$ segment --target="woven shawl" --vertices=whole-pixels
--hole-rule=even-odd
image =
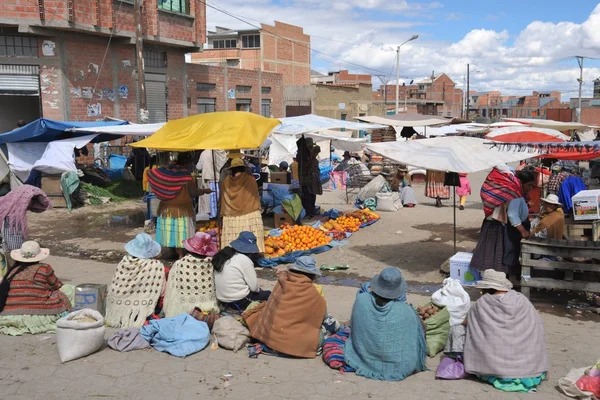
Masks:
[[[480,193],[483,205],[485,216],[488,217],[492,215],[496,207],[507,203],[514,199],[524,197],[522,187],[520,182],[514,174],[506,172],[506,173],[500,171],[495,167],[488,175],[486,179],[482,185]]]
[[[499,378],[525,378],[538,377],[548,370],[548,361],[543,324],[539,315],[527,298],[520,293],[511,290],[502,296],[498,296],[487,294],[481,297],[470,309],[467,319],[467,334],[464,350],[464,363],[466,372],[477,375],[493,376]]]
[[[174,166],[172,167],[165,167],[150,169],[147,174],[148,178],[148,182],[152,191],[160,200],[165,201],[174,199],[179,192],[193,179],[191,175],[190,171],[180,166]]]
[[[356,371],[357,375],[373,379],[392,381],[403,380],[411,374],[426,370],[425,360],[427,349],[424,330],[416,313],[411,306],[402,301],[395,300],[388,303],[384,306],[377,305],[375,298],[370,292],[358,294],[352,310],[350,336],[344,347],[345,357],[345,362]]]
[[[191,314],[197,306],[203,312],[207,313],[219,311],[219,307],[217,302],[214,281],[213,267],[211,258],[201,259],[189,254],[183,258],[175,262],[169,273],[163,308],[166,317],[169,318],[182,314]]]
[[[242,173],[237,176],[227,176],[222,183],[221,194],[221,215],[226,216],[242,216],[260,210],[260,202],[257,183],[253,176],[247,173]]]
[[[251,333],[251,336],[272,349],[290,356],[306,358],[315,358],[319,342],[320,330],[326,311],[326,303],[313,284],[311,279],[304,275],[288,272],[288,280],[284,288],[277,283],[268,301],[243,314]]]
[[[107,295],[107,304],[105,321],[108,326],[119,328],[141,327],[149,316],[155,311],[164,285],[165,277],[165,270],[161,261],[150,259],[139,259],[126,255],[118,265]]]
[[[7,220],[9,229],[20,233],[26,238],[28,234],[28,228],[26,214],[28,210],[39,213],[52,208],[50,201],[45,193],[40,189],[34,186],[28,185],[23,185],[11,191],[0,199],[0,221]]]

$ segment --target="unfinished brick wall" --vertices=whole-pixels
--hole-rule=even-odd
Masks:
[[[236,99],[226,99],[228,89],[234,89],[238,86],[251,86],[250,93],[236,93],[237,99],[251,99],[251,112],[261,114],[261,99],[271,99],[271,114],[275,117],[283,117],[283,77],[279,74],[249,70],[244,70],[233,68],[217,67],[194,64],[186,64],[187,78],[187,95],[190,99],[189,116],[198,113],[197,98],[205,98],[216,99],[215,111],[236,111]],[[197,91],[197,83],[211,83],[216,85],[213,91]],[[271,92],[267,94],[261,94],[261,87],[271,87]]]

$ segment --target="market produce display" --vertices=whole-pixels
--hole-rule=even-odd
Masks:
[[[284,229],[279,237],[268,237],[265,241],[265,257],[270,258],[280,257],[290,252],[302,250],[308,250],[323,246],[332,241],[332,238],[328,236],[321,230],[308,226],[301,226],[295,225],[295,226]]]
[[[440,310],[438,307],[432,304],[428,304],[430,305],[420,306],[416,308],[417,312],[422,321],[424,321],[438,313]]]
[[[207,232],[218,229],[217,222],[215,221],[210,221],[197,230],[200,232]]]

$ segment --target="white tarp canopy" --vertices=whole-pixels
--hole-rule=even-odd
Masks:
[[[444,136],[449,134],[466,133],[484,133],[488,131],[487,125],[479,126],[479,124],[466,123],[460,124],[448,125],[436,127],[413,127],[418,134],[430,137],[431,136]],[[398,130],[402,129],[395,128],[399,134]]]
[[[8,161],[3,151],[0,150],[0,182],[5,183],[10,183],[10,189],[12,190],[24,184],[23,183],[10,168]]]
[[[299,134],[330,129],[367,130],[385,128],[387,125],[368,124],[356,122],[333,119],[312,114],[294,117],[280,118],[278,119],[282,122],[273,131],[273,133],[292,134]]]
[[[535,119],[504,118],[503,121],[514,122],[534,127],[542,128],[555,129],[561,131],[573,129],[578,130],[586,130],[588,127],[588,125],[576,122],[564,122],[551,120]]]
[[[365,145],[367,149],[399,163],[431,170],[470,173],[489,169],[499,164],[513,162],[535,157],[537,153],[521,152],[502,152],[497,149],[490,148],[489,140],[467,137],[454,136],[396,142],[377,143]]]
[[[74,128],[70,131],[83,132],[87,132],[91,134],[106,134],[138,136],[149,136],[153,134],[165,125],[165,123],[154,123],[150,124],[135,124],[112,126],[104,126],[84,128]]]
[[[96,135],[90,135],[88,136],[55,141],[48,143],[35,142],[11,143],[7,143],[9,166],[19,179],[26,181],[32,169],[49,174],[61,174],[68,171],[76,171],[74,148],[80,149],[86,145],[96,137]]]
[[[330,141],[332,146],[339,150],[353,152],[359,152],[363,150],[368,138],[354,138],[346,137],[350,132],[343,132],[327,130],[326,131],[318,132],[305,133],[304,136],[308,138],[312,138],[317,144],[321,142]],[[290,162],[297,152],[297,140],[303,135],[278,134],[272,134],[268,137],[272,142],[269,152],[269,164],[273,165],[277,165],[282,161]],[[321,154],[324,156],[329,154],[329,148],[325,148],[321,146],[322,150]]]
[[[408,126],[412,127],[427,126],[440,126],[449,124],[451,120],[439,117],[416,114],[407,114],[405,115],[399,114],[396,116],[366,116],[356,117],[355,119],[366,122],[396,127],[404,127]]]

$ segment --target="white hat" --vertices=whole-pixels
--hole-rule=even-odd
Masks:
[[[46,258],[50,255],[49,249],[45,248],[41,248],[39,244],[35,241],[27,241],[22,244],[20,249],[15,250],[11,251],[11,258],[16,261],[24,262],[28,263],[37,262],[41,261]]]
[[[483,272],[482,279],[475,283],[475,287],[481,289],[494,289],[502,291],[507,291],[512,289],[513,285],[506,277],[506,275],[502,272],[496,271],[492,269],[488,269]]]
[[[558,196],[554,194],[548,194],[546,198],[542,198],[541,201],[547,203],[562,206],[562,203],[560,203]]]

